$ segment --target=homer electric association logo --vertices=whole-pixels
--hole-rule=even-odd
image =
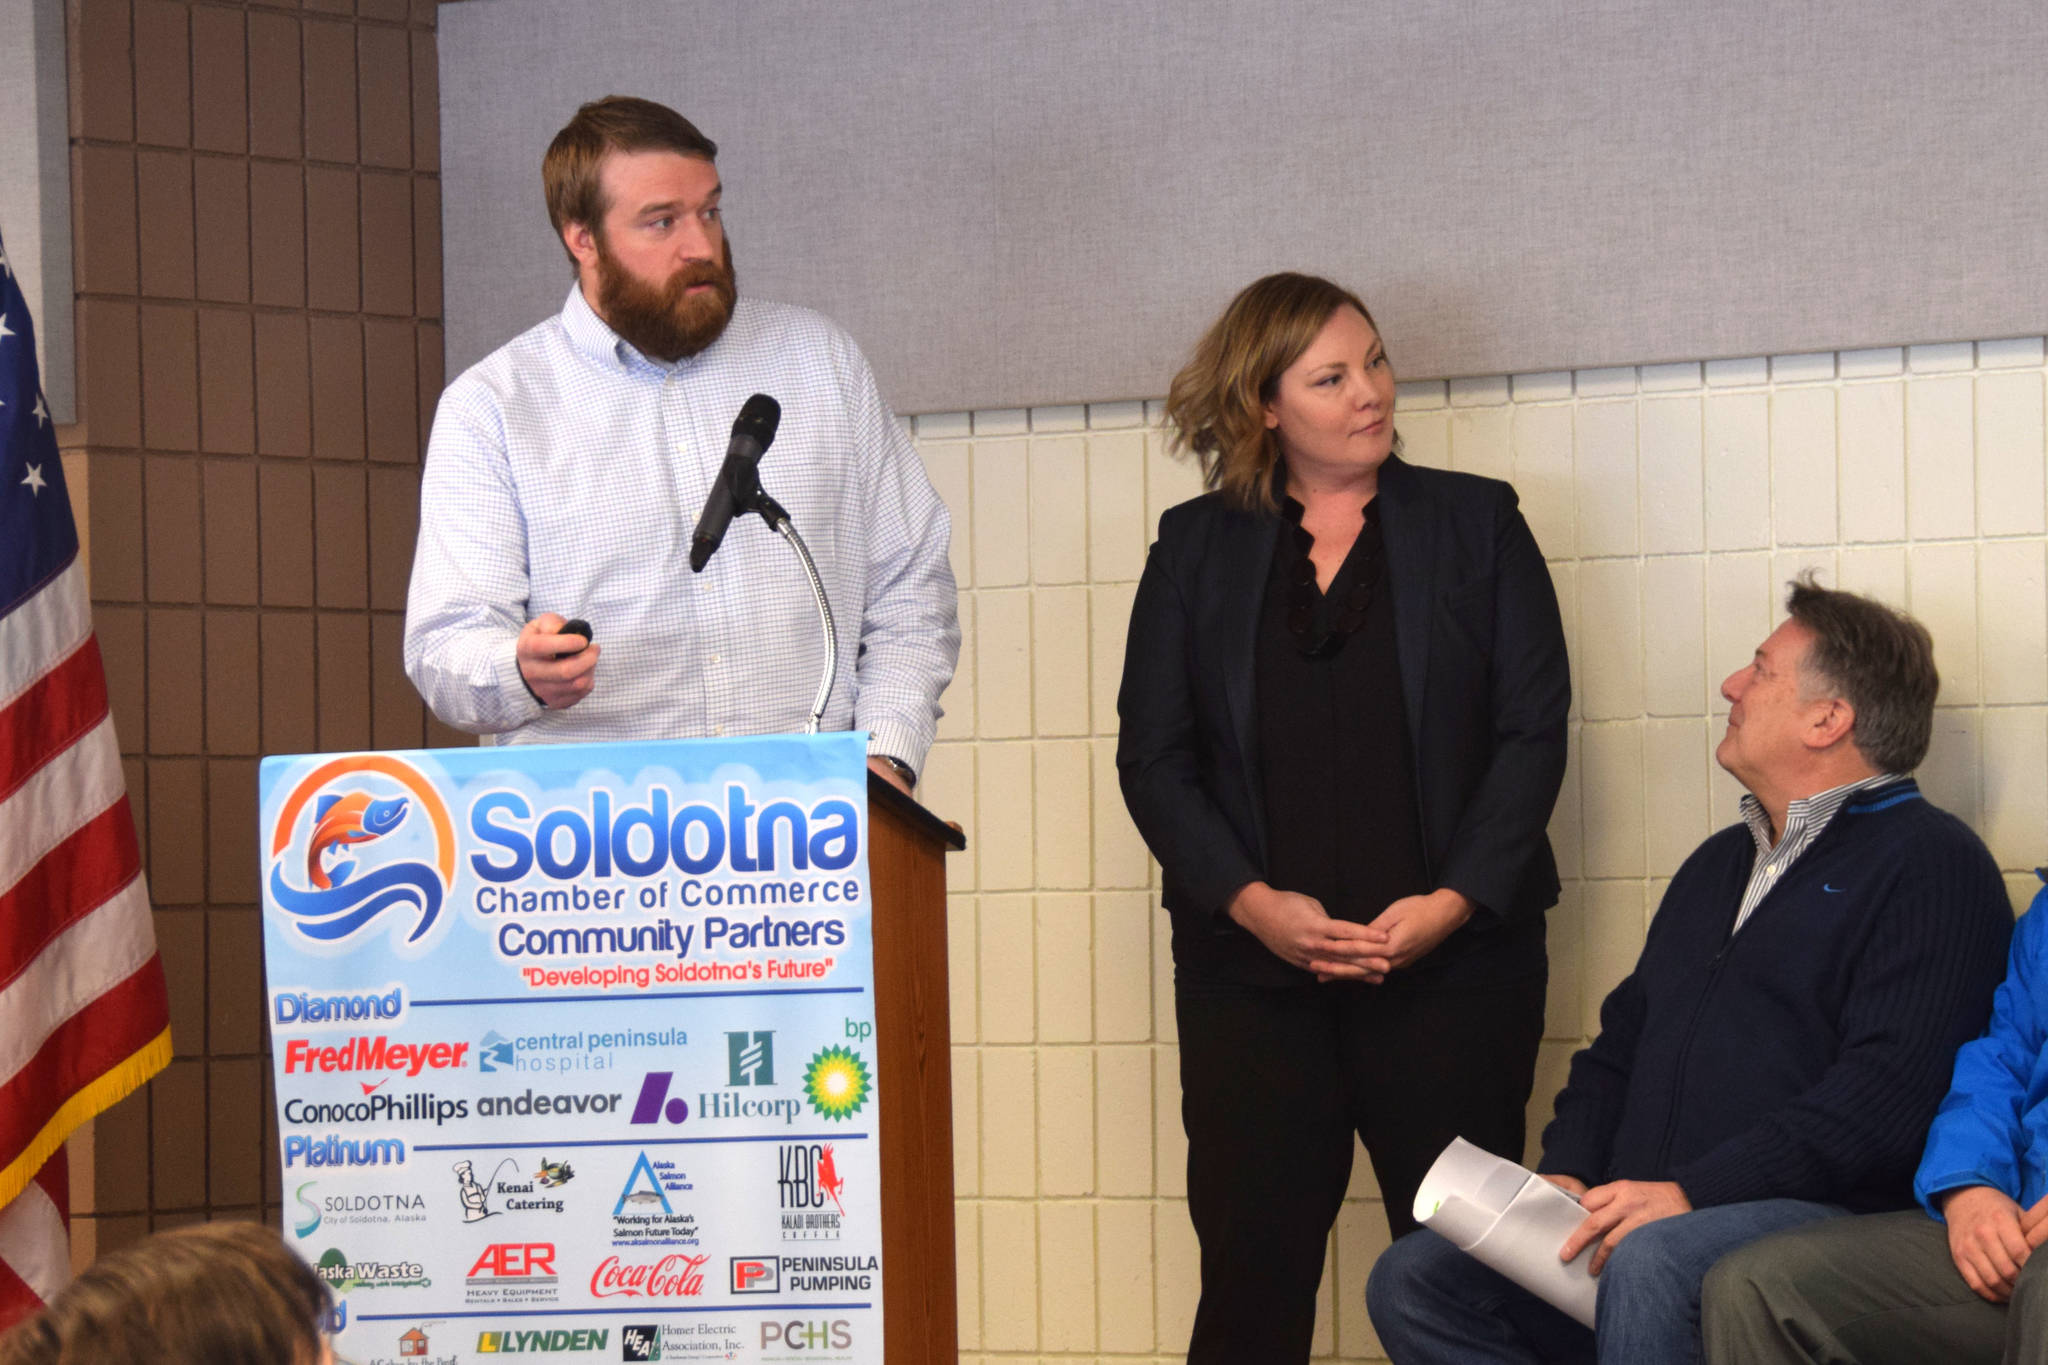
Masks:
[[[320,766],[298,783],[281,808],[269,843],[269,895],[299,936],[320,943],[341,943],[372,927],[388,911],[411,911],[415,919],[403,940],[410,944],[422,940],[437,920],[455,873],[456,841],[447,806],[431,783],[414,767],[389,755],[368,754],[339,758]]]

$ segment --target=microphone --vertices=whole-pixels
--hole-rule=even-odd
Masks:
[[[757,468],[760,459],[775,437],[781,413],[778,401],[758,392],[747,399],[734,423],[727,455],[711,489],[695,529],[690,554],[690,567],[700,573],[719,547],[734,515],[748,510],[759,491]]]

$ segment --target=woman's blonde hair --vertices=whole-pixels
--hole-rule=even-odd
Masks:
[[[173,1365],[313,1365],[321,1356],[319,1322],[331,1303],[328,1289],[315,1272],[287,1248],[276,1231],[253,1223],[223,1222],[188,1226],[157,1234],[94,1261],[45,1310],[0,1338],[0,1365],[94,1365],[114,1361],[147,1361]]]
[[[1172,449],[1192,451],[1199,459],[1207,486],[1245,510],[1275,511],[1274,474],[1280,455],[1276,434],[1265,426],[1264,409],[1274,396],[1280,375],[1300,357],[1339,307],[1354,307],[1378,333],[1369,310],[1356,294],[1325,279],[1293,272],[1267,275],[1243,289],[1209,328],[1170,386],[1165,412],[1173,427]]]

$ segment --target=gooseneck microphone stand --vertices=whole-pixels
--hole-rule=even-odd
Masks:
[[[735,490],[736,507],[741,513],[756,512],[796,553],[815,598],[824,635],[825,649],[825,670],[804,730],[806,734],[818,734],[823,714],[836,679],[838,664],[838,649],[834,619],[823,583],[808,548],[784,508],[761,488],[757,478],[752,478],[750,489]]]

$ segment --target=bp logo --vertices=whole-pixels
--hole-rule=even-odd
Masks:
[[[872,1089],[872,1082],[866,1065],[858,1054],[842,1046],[823,1047],[811,1060],[804,1073],[803,1089],[810,1106],[822,1117],[833,1120],[847,1119],[861,1110]]]
[[[417,916],[404,942],[419,942],[435,924],[455,871],[456,841],[447,807],[431,783],[411,765],[388,755],[370,754],[338,758],[315,769],[293,789],[279,812],[270,843],[269,895],[300,937],[322,943],[342,943],[369,928],[388,911],[409,909]]]

